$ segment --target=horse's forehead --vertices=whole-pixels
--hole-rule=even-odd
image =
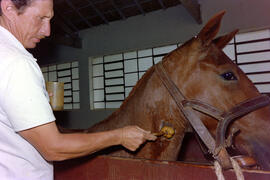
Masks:
[[[185,62],[183,61],[188,61],[190,62],[186,64],[198,64],[203,63],[211,64],[216,66],[220,66],[225,64],[229,64],[228,65],[232,63],[231,59],[224,53],[222,49],[220,49],[214,44],[213,43],[207,46],[203,46],[201,42],[197,38],[193,38],[188,41],[163,58],[166,59],[172,59],[168,61],[180,61]]]
[[[217,48],[213,43],[208,49],[206,55],[202,61],[207,61],[207,63],[213,63],[211,64],[219,66],[221,65],[230,64],[230,65],[232,64],[232,60],[224,53],[222,49]]]

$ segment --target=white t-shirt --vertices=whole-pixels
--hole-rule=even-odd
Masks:
[[[41,155],[30,143],[20,136],[17,132],[45,124],[55,120],[52,110],[49,104],[49,99],[45,87],[44,79],[36,60],[10,32],[0,26],[0,180],[53,180],[53,167],[52,163],[46,161]]]

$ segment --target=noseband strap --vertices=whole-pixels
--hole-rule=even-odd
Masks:
[[[212,154],[215,159],[217,159],[223,168],[230,168],[231,164],[228,152],[226,150],[227,145],[225,139],[227,128],[232,121],[253,111],[266,106],[270,104],[270,98],[265,95],[261,95],[251,99],[245,101],[237,105],[230,110],[226,112],[224,112],[210,105],[200,101],[196,100],[187,100],[175,84],[168,75],[161,62],[155,65],[155,70],[163,84],[166,88],[174,100],[178,107],[180,113],[184,114],[185,119],[188,121],[204,143]],[[204,113],[218,120],[219,120],[218,126],[216,132],[216,140],[212,137],[209,131],[195,113],[194,110]]]
[[[228,146],[225,141],[226,139],[225,140],[226,131],[230,123],[236,119],[249,113],[256,110],[266,106],[270,104],[270,100],[269,96],[265,95],[261,95],[256,97],[255,97],[242,102],[226,112],[224,112],[206,103],[202,102],[198,100],[186,100],[182,101],[183,106],[189,106],[193,108],[193,109],[208,115],[218,120],[219,120],[218,126],[216,132],[216,150],[215,154],[218,154],[217,149]]]
[[[262,108],[270,104],[270,100],[269,96],[265,95],[261,95],[247,100],[237,105],[230,110],[222,114],[222,118],[223,118],[218,124],[218,126],[216,132],[216,147],[226,146],[225,139],[226,131],[230,123],[236,119],[258,109]]]

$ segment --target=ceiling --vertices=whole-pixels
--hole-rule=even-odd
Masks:
[[[113,21],[125,20],[133,16],[141,15],[145,15],[151,12],[176,6],[181,5],[185,7],[185,8],[195,20],[198,24],[202,23],[201,17],[200,6],[197,0],[56,0],[54,3],[55,18],[52,21],[52,37],[48,40],[58,43],[79,48],[81,47],[81,40],[78,35],[78,32],[81,30],[86,29],[105,24],[109,25]]]

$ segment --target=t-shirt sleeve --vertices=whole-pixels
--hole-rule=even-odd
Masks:
[[[28,129],[48,123],[54,121],[55,119],[47,97],[45,88],[44,81],[42,74],[37,64],[31,60],[27,59],[28,60],[17,60],[10,64],[8,68],[6,69],[7,73],[6,82],[4,89],[3,108],[7,115],[15,131],[20,131]]]

